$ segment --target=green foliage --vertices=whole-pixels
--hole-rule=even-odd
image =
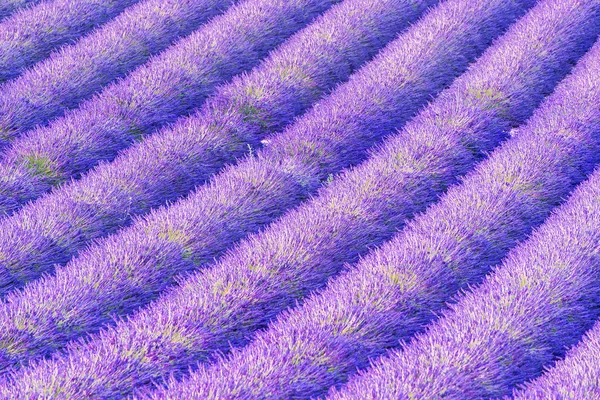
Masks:
[[[24,166],[34,177],[39,178],[45,183],[54,187],[58,186],[63,180],[58,168],[56,166],[48,157],[32,154],[34,155],[24,155]]]
[[[261,109],[253,105],[246,102],[242,102],[238,107],[240,113],[243,117],[243,121],[248,123],[255,124],[259,126],[264,130],[268,129],[268,124],[265,116]]]

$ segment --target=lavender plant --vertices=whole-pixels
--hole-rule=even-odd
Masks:
[[[400,0],[350,0],[334,8],[322,18],[286,43],[254,71],[225,86],[197,113],[126,152],[111,164],[105,164],[78,182],[59,190],[2,223],[8,227],[0,251],[5,254],[6,270],[21,271],[21,284],[51,269],[54,263],[65,262],[93,239],[101,237],[130,222],[133,215],[147,212],[152,208],[185,194],[228,163],[232,163],[248,151],[248,145],[257,146],[266,133],[279,129],[305,110],[339,80],[343,79],[393,37],[394,33],[425,9],[427,2]],[[406,109],[406,113],[414,112],[419,103],[425,101],[431,90],[415,99],[415,105]],[[55,240],[46,240],[49,232]],[[29,221],[38,221],[32,227]],[[447,79],[436,87],[441,88]],[[433,68],[443,68],[436,63]],[[9,283],[4,292],[11,288]]]
[[[77,39],[88,32],[119,14],[127,7],[139,0],[118,0],[109,2],[102,0],[54,0],[39,4],[35,7],[22,10],[0,24],[0,82],[17,77],[23,70],[48,56],[52,50],[61,45]],[[7,92],[7,87],[0,87],[1,98],[6,98]],[[0,116],[6,112],[2,108],[2,100],[0,100]],[[10,94],[15,97],[15,92]]]
[[[224,14],[216,17],[201,28],[138,68],[126,78],[108,86],[104,90],[48,126],[38,127],[23,136],[4,154],[0,168],[0,177],[5,186],[0,204],[6,204],[19,198],[19,186],[37,185],[36,177],[47,184],[57,185],[91,168],[101,160],[112,160],[118,151],[198,107],[217,86],[235,75],[256,65],[267,53],[332,5],[342,0],[298,0],[288,1],[246,0],[233,6]],[[15,139],[21,132],[13,128],[10,121],[0,126],[0,147],[4,147]],[[28,181],[23,174],[33,177]]]
[[[543,375],[532,382],[527,383],[522,390],[513,392],[513,398],[517,400],[535,399],[578,399],[595,400],[600,399],[600,374],[598,368],[600,364],[600,323],[597,322],[593,328],[587,332],[580,343],[568,352],[564,360],[559,361]]]
[[[202,368],[188,380],[170,385],[152,396],[156,398],[208,399],[213,398],[307,398],[324,394],[329,387],[340,385],[359,369],[367,368],[370,361],[423,328],[455,293],[478,281],[520,240],[547,217],[554,206],[600,162],[600,80],[593,68],[600,60],[600,50],[591,54],[537,111],[527,125],[465,178],[460,186],[455,186],[435,205],[419,216],[389,242],[360,261],[358,265],[331,283],[325,291],[308,299],[301,307],[284,315],[265,332],[258,334],[256,340],[241,351],[234,351],[230,358],[208,368]],[[357,169],[353,182],[357,187],[377,176],[375,168],[365,170]],[[390,157],[385,168],[377,168],[384,181],[392,173],[395,160]],[[579,10],[580,17],[600,18],[600,6],[591,12]],[[383,184],[369,184],[370,191],[390,190]],[[376,393],[375,398],[396,398],[394,393]],[[416,398],[438,398],[429,392]],[[480,398],[464,392],[459,398]],[[416,164],[426,169],[436,164]],[[556,10],[548,3],[546,13]],[[539,22],[544,19],[538,14],[534,20]]]
[[[18,10],[25,8],[31,8],[45,0],[0,0],[0,21],[8,17]]]
[[[24,396],[47,391],[62,391],[71,395],[107,397],[161,379],[170,372],[181,376],[194,361],[209,361],[218,352],[246,343],[249,335],[310,290],[319,287],[347,261],[366,251],[367,246],[380,243],[402,224],[406,217],[396,217],[398,209],[413,212],[405,199],[407,190],[398,190],[397,171],[380,177],[388,183],[387,191],[372,191],[369,183],[360,194],[348,189],[357,182],[349,179],[330,186],[315,200],[291,212],[259,235],[254,235],[226,255],[212,268],[191,276],[152,305],[129,320],[99,333],[93,340],[71,343],[67,355],[38,363],[15,375],[13,383],[5,389]],[[470,122],[476,126],[492,118],[491,125],[517,117],[527,109],[533,110],[543,95],[535,90],[544,89],[568,69],[568,61],[583,51],[594,35],[587,33],[591,8],[588,3],[570,14],[553,1],[541,13],[552,23],[532,24],[533,17],[515,27],[505,40],[499,42],[466,76],[435,103],[447,118],[456,117],[459,110],[473,110]],[[220,232],[231,228],[229,209],[218,215],[204,213],[206,208],[215,208],[235,195],[247,201],[231,208],[252,214],[261,206],[259,214],[233,215],[238,220],[253,220],[281,207],[270,198],[259,203],[253,192],[230,191],[236,177],[226,173],[214,179],[214,191],[205,186],[189,198],[151,216],[140,230],[152,236],[150,225],[159,226],[164,235],[180,242],[179,256],[165,261],[148,258],[149,262],[138,270],[129,267],[115,282],[140,283],[140,292],[151,292],[141,281],[159,280],[152,274],[162,266],[172,274],[175,268],[191,271],[193,260],[185,267],[185,258],[192,259],[206,250],[207,241],[221,241]],[[237,185],[272,190],[277,185],[250,171],[251,167],[284,177],[279,186],[287,189],[289,194],[282,204],[302,193],[302,186],[310,183],[309,171],[322,170],[341,159],[340,150],[357,151],[357,142],[348,140],[342,145],[342,132],[352,132],[352,125],[335,124],[316,141],[315,136],[323,130],[321,122],[310,132],[295,128],[316,115],[331,115],[333,109],[346,116],[350,112],[339,103],[327,111],[326,100],[284,134],[276,136],[259,156],[229,170],[237,172]],[[480,3],[478,10],[473,9],[473,3],[450,1],[437,8],[457,19],[461,13],[472,13],[487,22],[508,12],[498,12],[506,3]],[[499,78],[509,101],[481,96],[468,82],[484,85],[482,75],[492,84]],[[473,39],[464,29],[459,30],[440,18],[440,11],[433,20],[450,31]],[[380,99],[363,84],[382,74],[380,69],[361,85],[363,95],[376,102]],[[535,35],[532,26],[555,28],[554,35]],[[472,109],[497,109],[492,105],[506,105],[495,114],[480,115]],[[13,314],[12,318],[25,324],[40,317]],[[213,219],[224,224],[210,231],[200,232]],[[522,52],[514,53],[513,44],[517,41],[529,43]],[[419,175],[406,186],[409,193],[424,179]],[[508,68],[497,61],[507,57],[514,57]],[[356,107],[369,117],[364,106],[354,97]],[[455,124],[448,124],[447,135],[456,134]],[[439,34],[421,35],[429,40],[439,40]],[[147,248],[157,248],[159,244],[144,242]],[[364,127],[373,127],[373,121],[363,120]],[[197,264],[206,263],[206,258],[195,258]],[[135,273],[135,279],[126,279],[126,273]],[[54,284],[59,291],[68,284]],[[366,196],[376,196],[375,202],[369,202]],[[122,307],[124,299],[113,302]],[[31,328],[35,333],[46,329]],[[347,118],[354,125],[357,118]]]
[[[587,181],[579,186],[566,204],[559,208],[528,240],[511,251],[500,266],[494,268],[481,285],[459,297],[424,334],[420,334],[400,351],[394,351],[329,398],[336,399],[427,398],[465,399],[486,398],[508,395],[515,385],[542,373],[543,367],[565,353],[565,346],[573,345],[600,315],[600,279],[598,257],[600,234],[600,169]],[[547,156],[565,151],[561,146],[586,137],[598,147],[600,124],[600,78],[596,72],[600,63],[600,42],[585,59],[570,83],[571,95],[564,99],[557,95],[548,105],[548,123],[533,123],[532,127],[540,132],[538,150]],[[398,278],[412,292],[421,293],[425,290],[439,291],[445,285],[469,276],[471,272],[456,274],[463,267],[455,254],[430,247],[430,258],[436,257],[448,266],[439,266],[439,275],[430,275],[426,269],[398,274]],[[508,175],[521,187],[520,192],[532,192],[544,202],[548,192],[538,190],[526,171]],[[578,164],[570,160],[562,168],[578,173]],[[515,216],[504,215],[495,223],[500,226]],[[589,121],[570,120],[570,113],[582,115]],[[564,119],[565,123],[555,126],[550,109],[556,110],[554,119]],[[543,139],[544,132],[554,134],[554,141]],[[464,239],[462,232],[453,241]],[[544,156],[540,155],[537,162],[544,163]],[[478,246],[491,246],[485,241]]]

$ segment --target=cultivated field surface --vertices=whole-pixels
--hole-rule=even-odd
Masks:
[[[132,399],[523,400],[600,400],[600,0],[0,0],[0,400],[89,399]]]

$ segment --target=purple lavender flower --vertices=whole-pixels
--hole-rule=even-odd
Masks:
[[[238,124],[253,122],[281,128],[281,119],[290,119],[289,115],[296,115],[306,108],[306,104],[322,93],[318,86],[324,84],[309,69],[318,69],[317,65],[329,62],[333,66],[322,72],[322,79],[328,88],[334,83],[345,78],[362,62],[370,57],[389,40],[394,33],[422,12],[425,7],[434,1],[413,0],[409,2],[402,0],[402,9],[391,12],[386,9],[388,1],[383,2],[381,6],[368,5],[371,20],[367,21],[364,15],[361,23],[351,27],[325,27],[323,32],[317,33],[319,42],[305,35],[302,45],[297,43],[293,61],[289,50],[282,51],[279,57],[288,60],[286,65],[270,66],[270,70],[263,68],[262,82],[255,79],[251,84],[244,82],[244,78],[236,80],[237,86],[245,86],[242,93],[242,88],[225,90],[221,100],[213,100],[214,110],[209,111],[221,120],[233,112],[243,113]],[[56,178],[35,155],[37,146],[30,145],[18,146],[9,151],[0,165],[4,165],[6,174],[0,176],[0,210],[11,213],[28,201],[35,199],[52,188]],[[198,136],[189,131],[208,129],[192,118],[185,127],[180,125],[179,129],[188,132],[192,139]],[[273,91],[284,91],[290,94],[285,102],[280,102]],[[260,145],[259,140],[245,140],[242,147],[247,150],[246,144]],[[359,21],[360,15],[356,15],[357,6],[352,9],[351,19]],[[361,43],[365,45],[362,50],[354,49],[352,43]],[[305,93],[297,95],[298,85],[305,88]],[[261,112],[260,120],[248,113]],[[238,110],[232,109],[231,101],[236,101]],[[223,158],[223,162],[230,160],[226,153]],[[277,88],[271,82],[277,80]],[[344,57],[349,60],[345,62],[339,57]],[[136,170],[147,168],[135,166]],[[310,62],[319,63],[313,67]],[[76,64],[81,60],[72,60]],[[257,135],[248,135],[253,139]],[[40,169],[49,173],[40,173]],[[176,185],[172,181],[169,186]],[[28,91],[22,88],[18,91]],[[23,160],[29,160],[24,165]]]

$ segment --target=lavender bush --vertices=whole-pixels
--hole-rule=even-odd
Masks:
[[[422,1],[390,0],[375,2],[371,0],[352,0],[341,4],[280,48],[251,74],[244,76],[225,86],[197,113],[126,152],[111,164],[105,164],[77,183],[59,190],[4,222],[8,236],[0,245],[0,253],[5,250],[7,269],[20,270],[31,279],[52,267],[54,263],[65,262],[91,240],[105,235],[130,222],[133,215],[147,212],[151,208],[185,194],[222,167],[248,151],[248,145],[256,146],[265,134],[286,125],[340,79],[347,78],[351,72],[383,46],[383,41],[392,39],[395,32],[425,9],[427,3]],[[421,102],[425,101],[431,90],[421,95]],[[419,104],[412,105],[405,113],[411,113]],[[8,237],[17,237],[21,247]],[[55,240],[46,240],[49,231]],[[28,221],[40,221],[32,227]],[[371,11],[361,12],[366,5]],[[443,68],[438,63],[433,68]],[[404,88],[401,93],[411,93]]]
[[[48,126],[34,129],[15,142],[5,154],[0,165],[0,180],[6,185],[0,203],[4,209],[16,200],[19,204],[19,186],[36,185],[35,175],[43,182],[57,185],[91,168],[101,160],[112,160],[118,151],[149,134],[159,127],[168,123],[198,107],[217,86],[235,75],[256,65],[267,53],[332,5],[342,0],[297,0],[289,1],[245,0],[233,6],[224,14],[216,17],[203,27],[138,68],[126,78],[108,86],[104,90]],[[0,147],[5,147],[21,133],[8,123],[0,126]],[[23,175],[33,176],[29,181]]]
[[[35,7],[22,10],[0,24],[0,82],[17,77],[26,68],[47,57],[54,48],[76,39],[112,18],[139,0],[118,0],[114,1],[94,0],[54,0],[42,3]],[[0,87],[0,91],[5,99],[7,87]],[[6,112],[2,108],[2,100],[0,100],[0,116]]]
[[[369,359],[375,358],[423,328],[458,290],[477,281],[535,226],[543,222],[555,205],[600,162],[600,79],[590,76],[594,60],[586,60],[555,92],[518,134],[495,152],[424,214],[419,216],[391,241],[365,258],[354,268],[331,283],[323,293],[309,298],[301,308],[287,314],[243,350],[234,352],[229,359],[193,374],[190,380],[173,384],[151,397],[160,398],[306,398],[324,394],[327,388],[341,384],[358,369],[368,368]],[[534,17],[536,9],[530,14],[530,21],[546,21],[539,26],[550,26],[552,17],[573,21],[573,9],[560,14],[549,1],[545,10]],[[600,16],[600,7],[577,10],[578,16]],[[383,189],[385,185],[371,185],[372,192]],[[367,180],[377,175],[362,173],[361,177]],[[376,398],[394,398],[381,392]],[[358,187],[361,181],[355,178],[354,182]],[[417,398],[436,398],[425,395]]]
[[[469,399],[507,395],[514,386],[541,373],[543,366],[564,353],[565,346],[574,344],[600,315],[600,279],[598,257],[600,236],[600,169],[589,180],[578,187],[567,203],[556,212],[522,244],[516,247],[481,285],[463,295],[435,322],[401,351],[393,351],[339,392],[332,395],[332,399],[426,398]],[[578,175],[587,169],[586,156],[568,148],[578,140],[591,144],[589,151],[597,152],[600,129],[600,77],[596,72],[600,63],[600,41],[582,61],[577,71],[562,89],[568,89],[569,94],[559,91],[541,110],[547,117],[531,122],[532,137],[529,132],[519,133],[516,140],[531,142],[539,154],[529,164],[540,163],[543,170],[550,156],[573,151],[582,158],[576,162],[568,159],[560,168]],[[462,280],[468,282],[472,272],[458,273],[463,267],[460,256],[444,251],[430,251],[430,257],[447,257],[447,266],[440,266],[438,275],[430,275],[427,269],[403,272],[397,276],[415,293],[441,290],[447,284]],[[538,190],[536,181],[526,169],[528,164],[521,160],[508,177],[518,189],[512,196],[521,196],[528,192],[546,203],[549,190]],[[499,216],[496,224],[501,227],[513,218],[518,222],[523,217],[508,214]],[[505,185],[506,179],[497,179],[485,184]],[[494,241],[495,233],[493,227],[485,229]],[[448,220],[447,224],[461,226],[462,221]],[[457,232],[454,242],[463,239],[462,232]],[[475,249],[492,245],[483,241]],[[414,299],[418,307],[423,304],[418,297]],[[480,217],[478,213],[468,216],[474,219]],[[474,181],[465,185],[484,184]],[[554,169],[542,173],[549,176]],[[558,188],[561,183],[559,179],[554,185]],[[535,146],[533,136],[540,142]],[[544,134],[553,135],[550,141]]]
[[[517,400],[536,399],[578,399],[595,400],[600,399],[600,373],[598,367],[600,363],[600,323],[598,323],[589,331],[578,345],[569,351],[565,359],[560,361],[541,377],[525,385],[524,389],[520,391],[515,391],[513,398]]]
[[[288,214],[280,221],[259,235],[255,235],[230,252],[215,266],[206,272],[192,276],[153,305],[130,320],[100,333],[94,340],[72,344],[69,348],[70,357],[37,363],[18,375],[21,379],[8,389],[24,395],[46,390],[101,397],[149,383],[151,378],[160,379],[167,373],[183,374],[189,364],[196,360],[209,361],[216,351],[228,351],[229,344],[242,345],[247,341],[248,334],[264,325],[270,318],[311,289],[322,285],[326,278],[342,266],[342,260],[354,258],[370,244],[376,244],[393,233],[393,224],[400,226],[404,218],[377,222],[377,212],[382,220],[401,196],[392,192],[398,189],[396,180],[391,182],[376,204],[369,204],[365,198],[368,193],[378,193],[367,187],[360,196],[347,189],[356,182],[348,180],[338,186],[330,185],[317,200]],[[312,129],[312,143],[307,132],[296,128],[315,119],[314,115],[330,115],[332,109],[344,114],[349,111],[338,106],[328,110],[324,101],[288,131],[275,137],[263,153],[213,179],[214,189],[204,187],[191,197],[165,210],[153,213],[139,228],[139,235],[148,238],[154,225],[179,246],[178,256],[165,261],[151,258],[137,270],[128,267],[115,282],[135,282],[143,293],[151,292],[145,277],[155,273],[158,268],[188,270],[208,261],[204,254],[207,241],[221,242],[219,234],[231,227],[228,217],[232,211],[224,210],[220,215],[205,213],[207,207],[215,209],[234,195],[245,201],[232,206],[238,212],[252,213],[261,205],[260,213],[234,216],[239,220],[252,220],[280,208],[271,198],[263,199],[264,205],[257,201],[256,190],[274,190],[276,180],[261,178],[260,171],[267,176],[283,176],[278,186],[296,188],[296,193],[288,189],[286,201],[297,196],[310,176],[307,172],[339,162],[339,150],[357,148],[356,141],[347,141],[345,147],[334,142],[336,132],[348,132],[338,124],[334,131],[325,132],[318,142],[315,137],[321,129]],[[491,83],[500,73],[514,80],[503,87],[509,94],[517,92],[521,96],[510,96],[507,109],[533,109],[542,97],[540,93],[523,93],[524,83],[531,80],[543,88],[568,69],[568,59],[583,51],[590,38],[573,26],[578,20],[585,28],[590,5],[574,10],[571,22],[565,22],[565,14],[553,20],[547,6],[545,16],[553,22],[557,35],[544,36],[545,47],[540,50],[538,37],[521,53],[515,54],[511,44],[519,40],[527,42],[532,33],[531,22],[520,24],[486,56],[463,79],[477,81],[485,71]],[[451,1],[429,14],[429,18],[455,34],[474,37],[448,23],[461,12],[485,18],[482,10],[489,12],[487,18],[508,14],[498,12],[497,7],[507,7],[502,3],[480,3],[480,10],[473,10],[473,2]],[[438,109],[450,117],[457,101],[464,102],[461,109],[488,108],[496,101],[465,89],[474,87],[459,83],[445,97],[445,104]],[[363,96],[375,101],[380,100],[364,85],[370,80],[354,78],[338,91],[362,81]],[[497,65],[507,54],[511,54],[518,71]],[[422,35],[418,30],[420,24],[406,33],[439,41],[439,35]],[[496,123],[516,116],[501,110],[495,118]],[[222,225],[203,233],[208,220],[219,221]],[[234,185],[255,188],[245,193],[229,190]],[[561,62],[548,55],[549,48],[563,55]],[[301,179],[294,185],[293,175],[284,171],[295,166],[292,171]],[[25,324],[40,317],[18,317]],[[372,69],[371,77],[381,76],[382,69]],[[143,246],[153,249],[159,246],[146,241]],[[454,15],[442,23],[444,14]],[[362,111],[366,108],[357,102],[356,107]],[[374,125],[363,119],[366,128]],[[251,166],[258,171],[249,174]],[[36,333],[46,329],[32,328]],[[572,45],[567,50],[563,41]],[[120,245],[116,243],[110,248],[117,249]],[[135,274],[130,280],[125,274]],[[389,180],[392,173],[381,179]],[[121,306],[124,302],[112,300]]]

